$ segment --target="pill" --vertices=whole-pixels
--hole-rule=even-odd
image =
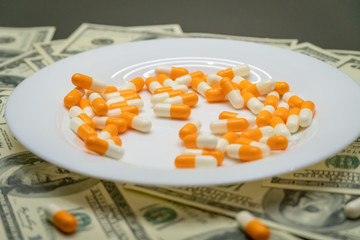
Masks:
[[[118,129],[116,125],[112,124],[109,124],[105,126],[103,130],[99,133],[98,137],[102,139],[106,139],[116,135],[118,134]]]
[[[159,74],[157,77],[157,79],[160,83],[161,84],[165,87],[170,86],[175,86],[176,84],[173,79],[172,79],[168,76],[165,74]]]
[[[270,232],[267,226],[264,225],[249,212],[247,211],[239,211],[236,216],[236,220],[240,228],[249,236],[253,239],[256,240],[268,240],[270,237]]]
[[[216,167],[218,162],[214,156],[208,155],[183,154],[176,157],[175,162],[175,167],[178,168],[209,168]]]
[[[93,119],[94,124],[96,129],[104,129],[106,125],[111,124],[112,124],[116,125],[118,129],[118,133],[122,133],[126,131],[127,129],[127,123],[124,119],[116,117],[97,116],[96,115]]]
[[[122,146],[122,141],[119,136],[112,136],[112,137],[105,139],[105,140],[111,144],[116,144],[114,145]]]
[[[269,146],[270,150],[286,150],[286,149],[288,145],[288,141],[287,137],[279,135],[278,136],[274,136],[264,137],[259,140],[259,142],[263,143]]]
[[[264,106],[270,105],[274,107],[276,109],[278,107],[279,99],[279,93],[278,93],[275,91],[271,91],[271,92],[267,94],[264,104]]]
[[[120,107],[134,105],[138,107],[140,111],[142,111],[144,106],[144,102],[140,99],[131,99],[131,100],[115,102],[108,105],[108,108],[109,110],[118,108]]]
[[[124,83],[119,89],[122,90],[128,89],[132,89],[138,92],[138,91],[142,90],[145,83],[144,79],[140,77],[137,77],[129,81]]]
[[[103,139],[93,136],[91,136],[85,140],[85,147],[89,150],[97,153],[97,154],[106,156],[115,159],[121,159],[124,153],[124,151],[122,147],[115,144],[111,144],[107,141]]]
[[[216,158],[217,162],[217,166],[220,166],[222,163],[224,159],[224,153],[221,151],[217,149],[186,149],[184,152],[184,154],[189,155],[210,155]]]
[[[80,137],[80,139],[84,140],[91,136],[97,136],[97,133],[94,128],[93,128],[82,120],[79,118],[75,117],[71,119],[70,120],[70,129]]]
[[[183,139],[184,146],[187,148],[192,148],[190,149],[198,148],[203,149],[201,148],[211,149],[215,149],[217,145],[217,142],[218,140],[216,136],[209,134],[187,134]]]
[[[155,90],[153,94],[156,94],[164,92],[168,92],[174,90],[181,90],[185,93],[189,92],[188,91],[188,87],[184,85],[173,85],[175,86],[162,87]]]
[[[242,114],[236,113],[238,112],[222,111],[219,115],[219,119],[237,118],[245,118],[249,123],[249,128],[253,128],[255,125],[255,117],[251,116],[246,116]]]
[[[175,104],[161,103],[157,103],[153,108],[154,112],[157,117],[164,117],[174,119],[180,119],[185,120],[183,119],[188,119],[191,113],[191,109],[188,105],[182,104]]]
[[[273,114],[274,117],[277,116],[281,117],[284,122],[286,122],[289,114],[289,105],[287,103],[283,102],[281,102],[276,109]]]
[[[84,121],[84,122],[88,124],[93,128],[95,127],[95,126],[91,118],[78,106],[74,106],[70,108],[69,112],[69,116],[70,118],[77,117]]]
[[[223,134],[230,131],[233,132],[241,132],[249,128],[250,125],[248,120],[245,118],[227,118],[229,119],[225,119],[213,120],[210,124],[210,129],[213,134]]]
[[[191,88],[197,92],[201,95],[205,97],[205,92],[210,89],[211,89],[211,87],[204,79],[197,77],[195,78],[193,78],[191,82]]]
[[[165,100],[164,103],[175,104],[185,104],[189,106],[189,107],[193,107],[194,106],[198,103],[198,99],[199,99],[198,95],[194,93],[187,93],[185,94],[173,97],[171,97]]]
[[[102,116],[106,115],[108,110],[108,106],[105,101],[100,95],[100,94],[95,92],[91,94],[90,94],[89,98],[91,106],[96,115]]]
[[[137,93],[130,93],[128,94],[122,94],[121,97],[122,97],[126,100],[137,99],[141,99],[141,96]]]
[[[121,96],[116,96],[118,97],[108,99],[106,102],[107,105],[110,105],[114,103],[123,102],[125,101],[125,98]],[[110,95],[105,96],[108,98],[109,96]]]
[[[201,71],[197,71],[189,74],[187,74],[178,78],[177,78],[174,80],[177,85],[184,85],[188,87],[192,86],[191,85],[191,81],[195,78],[197,77],[200,78],[204,77],[204,73]]]
[[[128,112],[125,112],[121,114],[121,118],[125,120],[127,124],[127,126],[138,131],[143,132],[148,132],[150,131],[152,126],[152,122],[148,119],[144,117]]]
[[[270,125],[270,120],[273,116],[275,109],[272,105],[266,105],[258,115],[257,114],[256,121],[256,125],[259,127],[267,126]]]
[[[205,93],[205,97],[208,102],[224,102],[226,99],[226,95],[222,90],[221,88],[210,88],[212,89],[208,89]]]
[[[311,101],[304,101],[302,105],[301,104],[301,109],[299,115],[299,125],[302,127],[307,127],[311,124],[313,117],[315,109],[315,106],[313,102]]]
[[[251,139],[242,137],[239,137],[239,138],[235,140],[234,144],[249,145],[259,147],[261,149],[262,155],[263,158],[269,156],[270,154],[270,150],[269,146],[263,143],[255,141]]]
[[[238,140],[238,135],[236,133],[232,132],[228,132],[221,136],[221,137],[218,141],[216,148],[217,149],[223,152],[225,152],[226,151],[226,147],[230,144],[234,143],[237,138]]]
[[[157,81],[158,80],[154,77],[148,77],[145,81],[146,86],[148,90],[152,95],[156,89],[164,87]]]
[[[286,137],[289,138],[291,137],[291,134],[289,130],[285,124],[282,118],[278,116],[274,116],[270,121],[270,125],[274,128],[274,131],[275,135],[281,135]]]
[[[126,89],[124,90],[120,90],[118,91],[121,97],[122,96],[129,94],[138,93],[133,89]]]
[[[162,73],[168,75],[170,78],[175,79],[184,75],[188,74],[189,72],[187,69],[179,67],[161,66],[156,66],[155,69],[155,74],[158,75]]]
[[[252,139],[256,141],[259,141],[261,137],[273,136],[275,132],[274,133],[274,128],[270,126],[265,126],[263,127],[262,127],[246,130],[240,134],[240,137],[243,137]]]
[[[257,115],[258,114],[260,113],[264,106],[264,104],[256,98],[253,94],[249,92],[245,92],[242,96],[244,100],[244,105],[252,112]]]
[[[201,122],[198,120],[193,120],[188,123],[185,124],[179,131],[179,135],[180,139],[182,139],[187,135],[191,134],[195,134],[198,133],[201,127]]]
[[[235,109],[239,109],[243,107],[244,105],[244,100],[240,93],[239,89],[234,87],[231,83],[231,81],[229,78],[225,77],[224,78],[220,80],[220,86],[222,90],[225,94],[227,99],[229,100],[231,104]]]
[[[129,105],[127,106],[123,106],[118,108],[112,109],[109,110],[107,114],[108,117],[120,117],[121,113],[126,112],[130,112],[137,115],[139,114],[139,108],[137,106],[133,105]]]
[[[78,223],[77,224],[77,219],[72,214],[65,210],[60,208],[60,207],[53,203],[51,203],[46,206],[44,210],[45,212],[46,218],[51,222],[59,229],[63,232],[69,234],[73,233],[76,231]]]
[[[91,118],[93,118],[95,114],[91,106],[90,101],[89,99],[85,98],[81,99],[81,100],[79,104],[80,108]]]
[[[220,88],[220,81],[223,77],[220,76],[216,74],[209,74],[206,78],[206,82],[213,88]]]
[[[263,157],[261,149],[259,147],[248,145],[235,144],[231,144],[226,147],[226,154],[231,158],[238,159],[245,162],[247,161],[251,161],[260,159]]]
[[[304,101],[304,100],[297,96],[292,92],[287,92],[283,95],[282,100],[287,103],[290,107],[291,108],[296,107],[301,108],[301,106]]]
[[[290,133],[294,133],[298,131],[299,127],[299,118],[300,108],[294,107],[289,110],[289,114],[286,122],[286,126],[287,126],[290,132]]]
[[[240,91],[253,84],[248,80],[240,76],[234,76],[234,79],[233,77],[232,82],[236,83]]]
[[[238,75],[242,77],[245,77],[249,75],[250,73],[250,69],[248,65],[246,64],[241,64],[234,67],[225,69],[218,72],[217,75],[224,77],[233,78]]]
[[[120,97],[124,99],[125,100],[120,94],[117,90],[116,92],[105,93],[102,95],[105,101],[107,102],[112,99],[115,99]]]
[[[264,80],[263,80],[256,83],[248,86],[241,91],[242,94],[246,92],[250,92],[256,96],[256,97],[266,95],[270,92],[275,88],[275,82],[273,79],[269,78]]]
[[[69,109],[74,106],[78,105],[80,102],[80,101],[85,94],[85,90],[81,88],[77,87],[76,87],[70,91],[64,98],[64,103],[65,107]]]
[[[104,90],[103,94],[109,94],[107,93],[117,92],[118,91],[117,87],[113,86],[106,86],[105,90]]]
[[[351,201],[346,204],[345,203],[344,209],[346,217],[351,219],[355,219],[360,217],[360,198],[357,198]]]
[[[282,96],[287,92],[289,91],[289,87],[288,83],[284,82],[275,82],[275,86],[274,91],[278,92],[280,96]]]
[[[154,93],[151,97],[151,101],[152,105],[155,105],[159,103],[163,103],[166,99],[181,95],[183,95],[185,92],[181,90],[171,90],[173,91],[159,93],[155,94]]]
[[[83,74],[77,73],[73,75],[71,80],[74,85],[80,88],[87,89],[96,92],[101,93],[105,91],[106,89],[106,83],[102,81],[94,79],[91,77]]]

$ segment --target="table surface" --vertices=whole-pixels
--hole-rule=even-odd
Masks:
[[[30,1],[22,0],[14,0],[10,1],[0,1],[0,26],[13,27],[57,26],[54,39],[66,38],[83,22],[112,25],[127,26],[166,24],[176,23],[181,25],[184,32],[198,32],[273,38],[294,38],[302,42],[307,41],[326,49],[337,49],[360,50],[360,0],[354,0],[258,0],[249,1],[235,0],[203,0],[193,1],[185,0],[181,1],[161,0],[152,1],[146,0],[129,1],[121,0],[109,0],[105,1],[95,0],[65,0],[57,1],[35,0]]]

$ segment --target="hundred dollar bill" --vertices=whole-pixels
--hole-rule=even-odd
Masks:
[[[60,60],[66,57],[55,55],[54,56],[54,52],[63,45],[63,44],[65,40],[63,39],[59,39],[61,40],[54,40],[50,42],[39,43],[35,43],[33,46],[36,51],[41,55],[46,62],[47,64],[51,64]]]
[[[38,42],[45,42],[51,40],[55,32],[55,27],[50,26],[48,27],[42,27],[20,28],[16,28],[0,27],[0,63],[6,60],[24,53],[32,48],[32,44]]]
[[[337,55],[344,56],[351,56],[360,57],[360,51],[350,50],[334,49],[325,49],[328,51]]]
[[[43,68],[47,66],[47,64],[45,60],[44,60],[42,56],[37,56],[39,57],[25,58],[24,60],[27,65],[34,71],[38,71]]]
[[[162,25],[153,25],[137,26],[133,26],[127,27],[134,30],[138,30],[153,31],[169,32],[170,33],[181,34],[184,32],[179,24],[164,24]]]
[[[357,57],[349,56],[344,58],[335,65],[338,69],[344,72],[350,76],[352,78],[359,84],[360,84],[360,57]]]
[[[234,217],[238,211],[245,209],[250,211],[264,222],[269,227],[285,231],[309,239],[341,239],[354,240],[360,238],[360,220],[350,220],[346,219],[343,208],[346,203],[358,197],[354,195],[349,195],[311,191],[301,191],[284,189],[261,187],[261,181],[256,181],[237,185],[236,187],[230,186],[232,190],[228,190],[226,186],[198,187],[178,187],[156,186],[148,186],[133,184],[129,184],[125,185],[126,188],[139,191],[159,197],[185,204],[232,217]]]

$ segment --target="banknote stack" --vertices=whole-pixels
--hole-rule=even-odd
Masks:
[[[30,152],[16,140],[7,126],[4,116],[5,104],[13,89],[22,81],[37,71],[62,59],[78,53],[108,45],[151,39],[170,38],[215,38],[247,41],[261,43],[289,49],[311,56],[327,63],[346,73],[360,84],[360,51],[325,49],[307,42],[299,43],[297,39],[279,39],[197,33],[184,33],[178,24],[127,27],[102,25],[83,23],[66,39],[52,40],[56,27],[12,28],[0,28],[0,219],[0,239],[108,239],[249,239],[238,227],[234,217],[241,209],[250,211],[271,229],[271,239],[360,239],[360,220],[350,220],[345,217],[343,209],[345,204],[360,195],[360,138],[340,152],[311,166],[290,173],[256,181],[229,185],[197,187],[145,186],[135,184],[106,181],[81,175],[48,163]],[[76,235],[66,236],[51,225],[46,219],[43,207],[50,202],[62,206],[79,220]]]

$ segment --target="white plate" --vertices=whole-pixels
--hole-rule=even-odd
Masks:
[[[360,133],[359,86],[349,77],[332,66],[298,53],[266,45],[238,41],[209,39],[167,39],[163,40],[151,40],[111,46],[86,52],[63,60],[41,70],[22,82],[14,91],[7,101],[6,112],[6,120],[15,137],[28,149],[49,162],[86,175],[110,180],[149,184],[178,185],[199,185],[232,183],[259,179],[295,170],[325,159],[350,144]],[[251,68],[250,81],[255,82],[270,76],[277,81],[284,81],[289,83],[291,90],[304,99],[313,100],[316,105],[316,113],[312,126],[292,136],[289,148],[281,154],[274,154],[262,160],[246,163],[242,163],[226,158],[222,167],[210,169],[174,169],[174,158],[184,150],[177,131],[188,121],[171,120],[155,118],[150,102],[150,95],[145,89],[140,93],[146,104],[142,115],[152,120],[153,126],[150,134],[144,134],[134,131],[128,131],[121,136],[125,153],[123,159],[118,161],[88,152],[78,138],[68,127],[69,121],[66,109],[63,105],[63,98],[72,89],[71,76],[78,72],[103,80],[109,85],[121,86],[122,82],[138,76],[146,77],[153,74],[153,68],[157,65],[164,65],[185,67],[192,71],[203,70],[207,75],[240,63],[248,63]],[[209,104],[201,97],[198,104],[193,110],[190,119],[199,119],[202,123],[202,132],[209,132],[209,123],[217,118],[221,111],[235,111],[228,103]]]

